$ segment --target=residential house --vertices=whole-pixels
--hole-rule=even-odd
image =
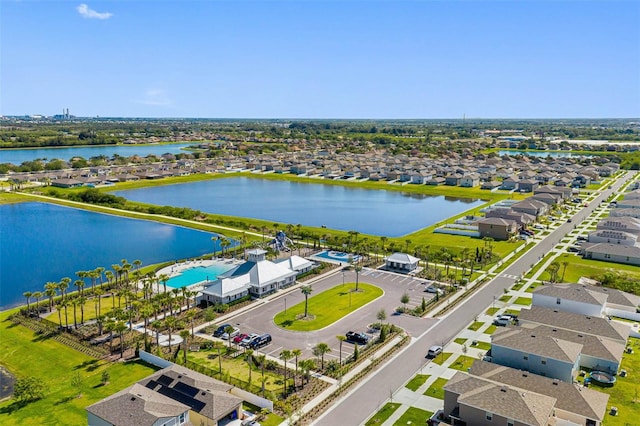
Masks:
[[[494,189],[499,188],[502,184],[501,182],[492,180],[492,181],[483,182],[481,185],[481,189],[493,190]]]
[[[536,194],[528,198],[528,199],[533,200],[535,200],[543,202],[551,206],[558,204],[559,204],[562,199],[558,194],[540,193],[542,194]]]
[[[608,394],[584,387],[580,385],[556,380],[519,370],[476,359],[469,371],[470,375],[492,381],[500,385],[505,385],[511,388],[548,396],[556,399],[554,407],[554,416],[558,420],[557,424],[564,424],[560,421],[572,422],[569,424],[593,426],[600,426],[606,417],[609,398]]]
[[[460,186],[463,187],[470,187],[468,188],[479,186],[480,184],[480,176],[476,173],[472,173],[462,177],[460,180]]]
[[[445,185],[452,186],[459,186],[462,178],[462,175],[456,173],[445,177]]]
[[[529,198],[514,204],[510,207],[513,211],[520,212],[528,214],[537,218],[537,217],[548,214],[549,209],[549,205],[543,202],[537,200],[533,200],[530,196]]]
[[[638,236],[639,235],[621,231],[608,230],[604,229],[605,230],[599,230],[589,233],[588,238],[589,243],[607,243],[623,245],[628,246],[634,246],[638,245]]]
[[[618,199],[616,208],[635,209],[640,209],[640,199],[626,199],[626,198],[623,200],[619,200]]]
[[[559,187],[555,187],[546,185],[538,188],[534,190],[534,194],[540,194],[544,193],[557,194],[564,200],[570,199],[572,195],[572,191],[571,188]]]
[[[494,217],[486,217],[476,222],[481,238],[489,237],[495,240],[508,240],[514,235],[515,235],[518,229],[518,225],[516,221],[509,219]]]
[[[63,188],[67,188],[80,187],[84,185],[85,184],[81,181],[76,179],[58,179],[51,181],[51,186]]]
[[[387,270],[403,273],[410,273],[416,270],[419,264],[420,259],[405,253],[396,252],[389,256],[385,260],[385,264],[384,268]]]
[[[582,249],[583,258],[587,259],[602,260],[609,262],[619,263],[640,266],[640,247],[636,246],[629,246],[605,243],[597,243],[595,244],[590,244]]]
[[[599,292],[591,291],[589,287],[576,284],[550,284],[537,287],[532,294],[532,305],[551,309],[555,309],[582,315],[602,316],[604,311],[607,296]]]
[[[624,208],[614,208],[609,211],[610,217],[630,217],[638,219],[640,219],[640,209]]]
[[[153,426],[166,425],[170,426],[189,425],[218,425],[221,421],[242,418],[242,399],[230,393],[232,386],[205,375],[174,364],[157,372],[129,387],[87,407],[88,426]]]
[[[610,230],[621,231],[633,234],[640,235],[640,219],[629,217],[608,217],[598,222],[597,227],[596,225],[597,230]]]
[[[517,190],[519,185],[520,181],[517,177],[510,177],[503,179],[501,189],[508,190]]]
[[[498,330],[491,336],[491,352],[492,362],[502,365],[527,371],[536,374],[557,379],[571,383],[579,370],[580,360],[580,353],[584,345],[533,332],[524,327],[506,327]]]
[[[519,182],[518,188],[520,192],[532,192],[539,187],[539,183],[537,180],[533,179],[524,179]]]

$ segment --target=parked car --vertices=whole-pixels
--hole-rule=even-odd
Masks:
[[[240,345],[243,346],[247,347],[251,342],[260,336],[261,335],[259,335],[255,333],[251,333],[241,341]]]
[[[232,325],[228,324],[224,324],[222,325],[221,325],[214,331],[213,336],[216,337],[220,337],[225,333],[225,329],[230,326]]]
[[[248,347],[252,349],[256,349],[267,345],[271,343],[272,339],[271,335],[269,334],[264,334],[259,336],[253,340],[249,343]]]
[[[368,343],[369,339],[369,338],[366,334],[358,332],[350,331],[346,333],[346,337],[347,341],[358,344],[362,344],[363,345]]]
[[[497,326],[505,326],[511,323],[512,319],[510,316],[502,315],[494,319],[493,324]]]
[[[240,334],[239,334],[233,338],[233,343],[238,344],[240,344],[244,338],[248,337],[248,334],[242,333]]]
[[[220,337],[224,340],[226,340],[231,339],[240,334],[240,329],[237,327],[232,327],[232,330],[229,332],[225,331]]]
[[[430,293],[442,295],[444,294],[444,291],[434,285],[429,285],[431,286],[427,286],[424,291]]]
[[[434,358],[443,351],[443,347],[439,345],[433,345],[428,349],[427,356],[429,358]]]

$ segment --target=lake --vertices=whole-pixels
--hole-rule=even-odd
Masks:
[[[43,291],[44,284],[49,281],[59,282],[62,277],[69,277],[75,282],[77,271],[94,269],[101,266],[111,271],[111,266],[126,258],[130,264],[137,259],[141,260],[143,265],[193,257],[214,252],[211,237],[217,235],[181,227],[102,214],[45,203],[29,203],[0,205],[0,308],[4,309],[27,302],[23,295],[25,291]],[[70,290],[76,290],[71,284]]]
[[[47,148],[11,149],[0,149],[0,163],[10,163],[18,165],[26,161],[32,161],[38,159],[45,159],[49,160],[56,159],[67,161],[74,157],[82,157],[86,159],[103,155],[109,158],[116,154],[125,157],[136,155],[143,157],[151,154],[159,156],[166,153],[176,154],[189,152],[182,149],[188,146],[196,144],[199,142],[191,142],[189,143],[159,144],[147,145],[136,145],[132,144],[128,145],[93,146],[73,147]]]
[[[242,177],[235,177],[174,185],[170,185],[112,192],[131,200],[161,205],[168,205],[193,208],[205,212],[267,220],[277,223],[320,227],[324,225],[329,228],[393,237],[397,237],[411,233],[483,204],[481,200],[452,198],[381,190],[373,190],[317,183],[305,183]]]

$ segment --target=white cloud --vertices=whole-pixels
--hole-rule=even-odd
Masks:
[[[168,95],[167,91],[163,89],[148,89],[145,93],[143,99],[138,101],[138,103],[153,106],[168,106],[172,105],[172,102]]]
[[[80,4],[77,8],[78,13],[84,18],[91,19],[97,19],[104,20],[108,19],[114,15],[109,12],[98,12],[94,10],[89,8],[88,4]]]

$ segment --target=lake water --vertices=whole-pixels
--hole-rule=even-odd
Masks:
[[[77,271],[94,269],[101,266],[111,271],[111,266],[126,258],[130,263],[137,259],[141,260],[143,265],[193,257],[213,252],[213,243],[210,238],[215,234],[175,226],[96,213],[44,203],[19,203],[0,206],[0,308],[4,309],[14,305],[27,303],[22,294],[26,291],[43,291],[44,284],[49,281],[59,282],[62,277],[69,277],[75,282]],[[76,290],[71,284],[70,290]]]
[[[238,177],[113,192],[131,200],[148,203],[193,208],[204,212],[261,219],[283,224],[299,224],[318,227],[325,225],[329,228],[393,237],[397,237],[416,231],[483,204],[481,200],[452,198],[441,196],[429,196],[391,191],[362,189],[342,186]]]
[[[45,159],[49,160],[56,159],[67,161],[74,157],[82,157],[86,159],[103,155],[109,158],[116,154],[126,157],[138,155],[142,157],[153,154],[159,156],[166,153],[175,154],[189,152],[182,149],[188,146],[196,144],[198,142],[191,142],[189,143],[161,144],[149,145],[121,145],[99,146],[70,147],[52,148],[18,149],[0,149],[0,163],[10,163],[18,165],[26,161],[32,161],[38,159]]]
[[[508,155],[514,156],[517,155],[522,155],[536,157],[548,157],[546,156],[553,157],[561,158],[574,157],[578,157],[582,155],[570,153],[572,152],[551,152],[531,151],[501,150],[497,152],[499,156]]]

